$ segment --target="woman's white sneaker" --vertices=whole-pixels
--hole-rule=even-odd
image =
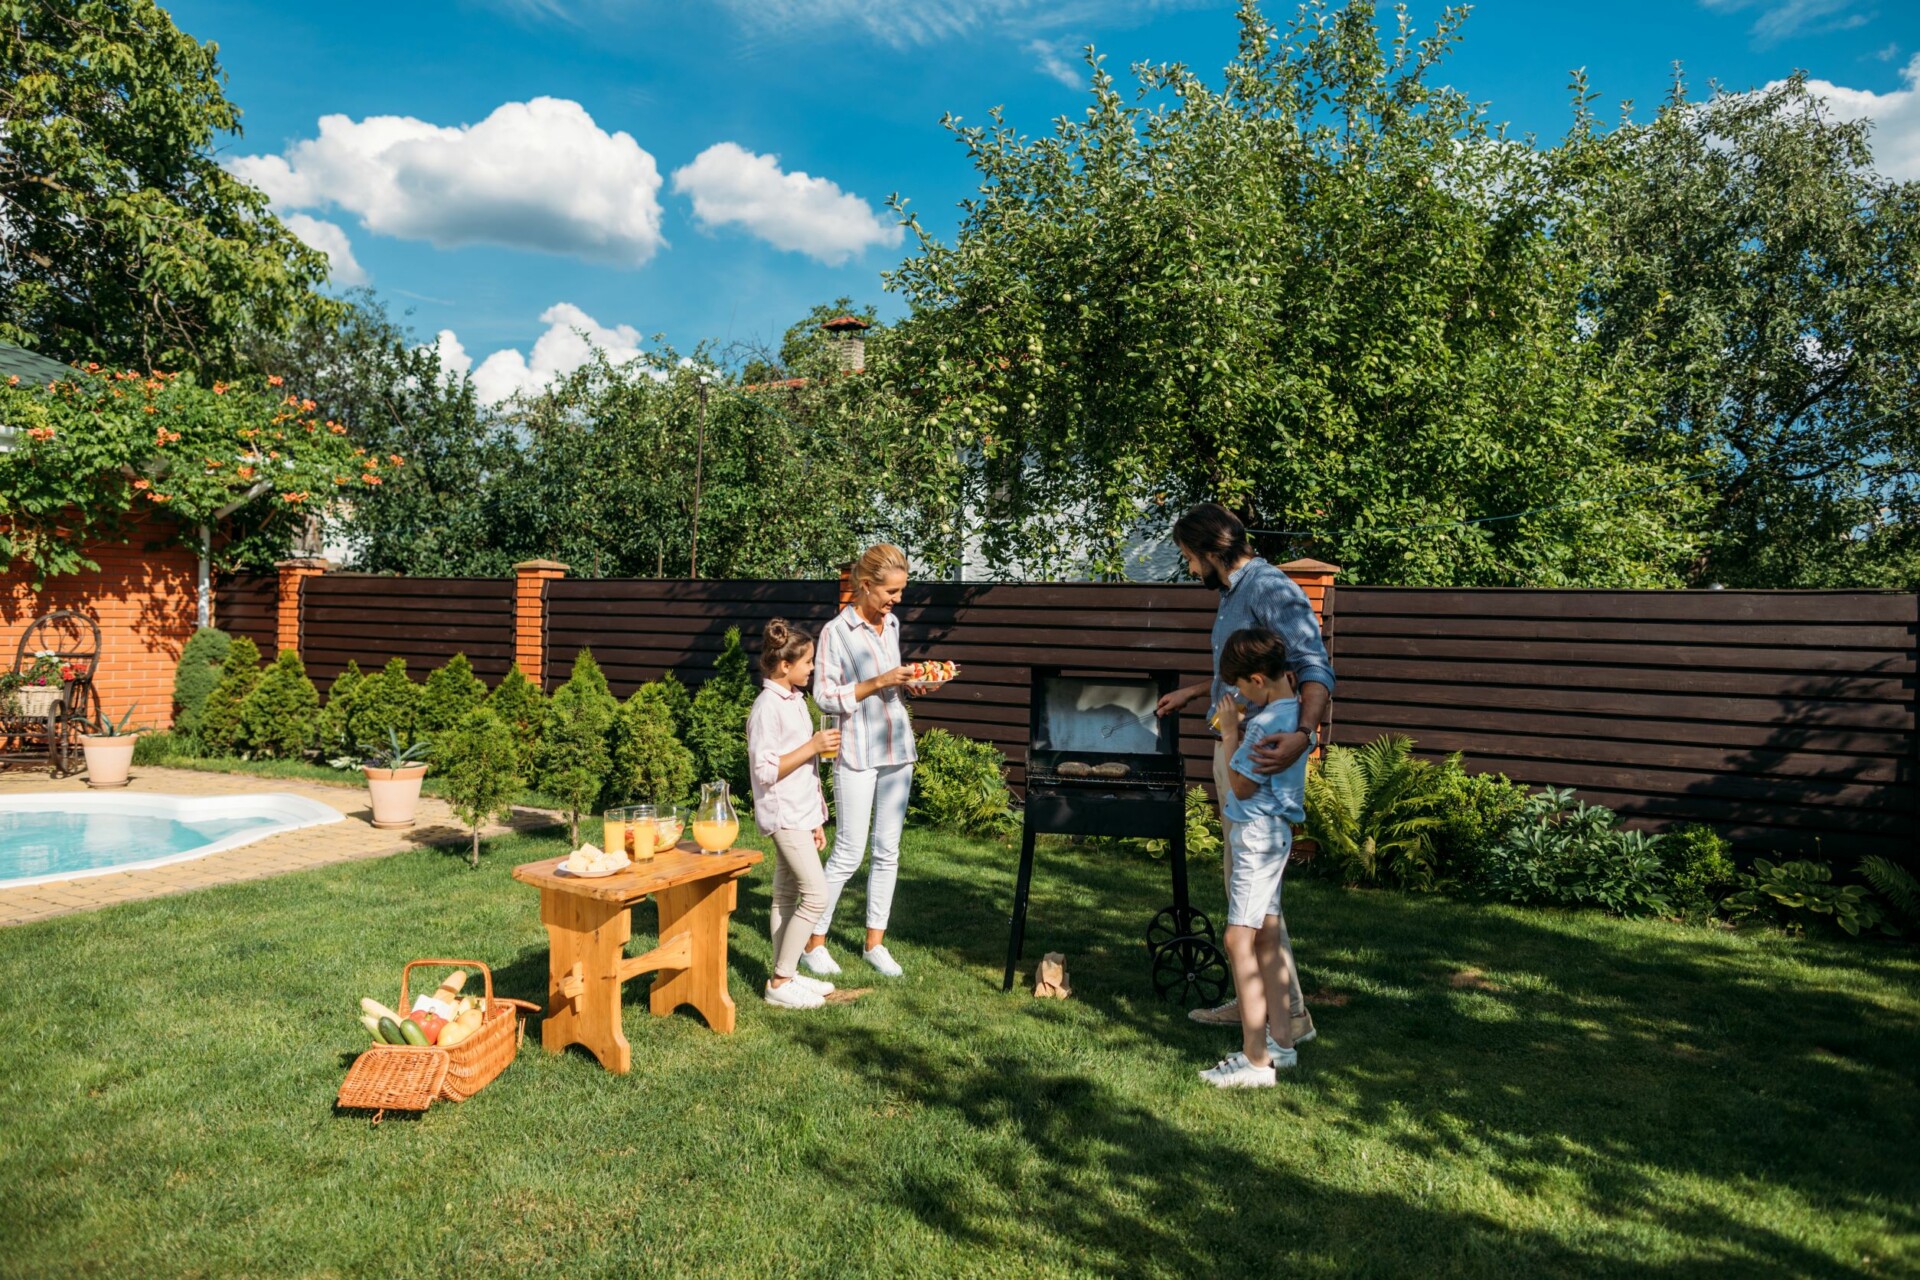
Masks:
[[[802,953],[800,960],[812,973],[823,976],[835,976],[841,974],[841,968],[822,944]]]
[[[901,967],[891,956],[884,944],[863,951],[863,958],[877,971],[885,976],[895,978],[902,976],[903,972]]]
[[[1275,1066],[1257,1067],[1250,1063],[1244,1053],[1237,1052],[1224,1059],[1214,1067],[1199,1072],[1200,1078],[1217,1088],[1245,1088],[1272,1087],[1277,1083]]]
[[[764,998],[768,1004],[776,1007],[794,1009],[808,1009],[820,1007],[825,1003],[822,995],[799,985],[798,980],[790,980],[777,987],[769,983],[764,992]]]
[[[789,980],[805,989],[823,997],[834,992],[835,988],[833,983],[814,978],[801,974],[796,974]]]

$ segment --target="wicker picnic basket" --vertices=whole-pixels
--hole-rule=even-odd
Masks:
[[[440,1096],[456,1102],[472,1096],[501,1073],[517,1053],[523,1034],[520,1011],[538,1009],[529,1002],[494,996],[491,967],[475,960],[419,959],[403,966],[398,1010],[406,1012],[410,1003],[409,980],[412,969],[423,966],[476,968],[483,977],[482,1026],[473,1035],[451,1047],[375,1044],[359,1055],[349,1071],[336,1100],[340,1108],[424,1111]]]

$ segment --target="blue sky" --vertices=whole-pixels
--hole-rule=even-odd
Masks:
[[[1229,58],[1237,33],[1231,0],[498,0],[301,3],[182,0],[169,8],[180,27],[218,45],[246,130],[222,158],[267,190],[294,229],[333,256],[336,283],[365,282],[456,363],[467,362],[488,399],[539,383],[582,358],[581,327],[618,355],[661,333],[684,350],[700,340],[771,342],[811,305],[844,294],[898,315],[878,276],[907,250],[884,204],[891,191],[906,195],[931,229],[948,234],[975,178],[939,119],[944,111],[978,122],[997,104],[1028,134],[1084,102],[1078,47],[1093,42],[1116,71],[1137,60],[1179,60],[1211,73]],[[1519,131],[1554,136],[1566,127],[1568,72],[1584,66],[1604,103],[1659,101],[1677,59],[1693,86],[1756,87],[1802,68],[1820,82],[1838,112],[1875,118],[1879,167],[1920,179],[1920,4],[1912,0],[1596,0],[1557,4],[1487,0],[1476,5],[1445,76]],[[1424,0],[1410,8],[1424,26],[1440,8]],[[1294,5],[1271,3],[1269,15],[1284,20]]]

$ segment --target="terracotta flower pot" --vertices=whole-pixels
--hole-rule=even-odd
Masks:
[[[385,769],[363,766],[370,794],[373,817],[371,824],[378,828],[405,828],[414,824],[422,781],[428,770],[426,763],[399,769]]]
[[[123,787],[127,785],[131,761],[138,735],[125,734],[112,736],[94,735],[82,735],[81,740],[87,768],[87,783],[89,787],[98,789]]]

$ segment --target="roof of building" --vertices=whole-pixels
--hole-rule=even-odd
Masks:
[[[822,326],[825,330],[835,332],[854,329],[864,330],[872,327],[871,323],[850,315],[843,315],[825,322]]]
[[[13,344],[0,341],[0,379],[16,377],[21,380],[42,384],[50,381],[75,379],[77,371],[67,365]]]

